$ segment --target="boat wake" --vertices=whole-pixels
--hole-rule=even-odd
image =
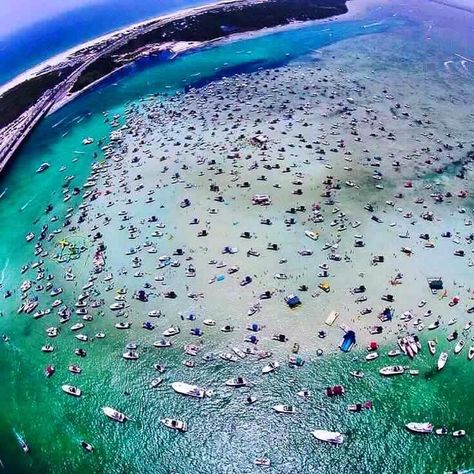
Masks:
[[[21,206],[20,210],[22,211],[28,207],[28,206],[33,200],[34,199],[30,199],[30,200],[26,202],[23,206]]]
[[[3,268],[0,275],[0,285],[3,285],[3,283],[5,279],[6,270],[9,264],[9,259],[8,257]]]

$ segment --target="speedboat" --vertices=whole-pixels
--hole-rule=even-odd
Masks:
[[[318,240],[319,236],[319,234],[318,233],[311,231],[307,230],[303,233],[312,240]]]
[[[72,373],[78,374],[82,372],[82,370],[79,366],[75,365],[69,365],[68,368],[68,370]]]
[[[452,434],[453,437],[461,437],[465,436],[466,432],[463,430],[456,430],[458,431],[454,431]]]
[[[75,336],[76,338],[77,339],[84,342],[88,341],[88,336],[83,334],[79,334]]]
[[[115,328],[120,329],[129,329],[131,327],[132,323],[130,322],[120,322],[115,324]]]
[[[265,467],[270,467],[271,463],[270,459],[266,458],[259,458],[255,459],[255,465]]]
[[[36,173],[40,173],[44,171],[50,167],[50,164],[46,162],[44,163],[43,163],[37,168]]]
[[[82,393],[80,389],[76,387],[71,385],[66,384],[61,387],[64,392],[68,394],[76,397],[80,397]]]
[[[296,412],[295,406],[279,404],[274,406],[273,405],[273,410],[274,410],[279,413],[288,414],[292,414]]]
[[[160,421],[168,428],[183,432],[187,432],[187,423],[183,421],[173,419],[169,418],[165,418]]]
[[[136,351],[130,350],[128,351],[123,353],[122,356],[124,359],[129,360],[137,360],[139,359],[139,355]]]
[[[162,384],[163,380],[162,378],[157,378],[159,379],[153,379],[150,383],[149,387],[152,388],[156,388]]]
[[[262,368],[262,374],[265,374],[270,373],[276,370],[280,365],[277,361],[273,361],[269,363],[269,364]]]
[[[438,435],[447,435],[448,433],[448,429],[446,427],[442,427],[435,430],[435,434]]]
[[[384,376],[388,376],[399,375],[403,374],[405,371],[404,367],[400,366],[388,366],[379,370],[379,373]]]
[[[17,440],[17,441],[24,453],[28,453],[30,450],[29,446],[27,444],[24,439],[20,434],[15,431],[14,432],[15,436]]]
[[[82,323],[77,323],[72,326],[71,327],[71,331],[75,331],[83,328],[84,326],[84,324]]]
[[[41,350],[43,351],[41,352],[47,352],[45,353],[52,352],[54,351],[54,347],[52,345],[48,344],[47,344],[43,346],[42,346]]]
[[[355,371],[351,371],[350,374],[351,375],[356,378],[363,378],[364,376],[364,375],[361,370],[357,370]]]
[[[400,355],[401,353],[401,351],[397,349],[393,349],[395,350],[390,350],[387,355],[390,357],[395,357]]]
[[[464,340],[460,340],[456,345],[454,349],[454,353],[457,354],[459,354],[461,352],[465,345],[465,341]]]
[[[448,357],[448,353],[446,352],[442,352],[439,357],[437,364],[437,366],[438,370],[442,370],[446,364]]]
[[[206,396],[210,396],[211,393],[200,387],[182,382],[172,382],[171,386],[175,392],[185,395],[198,398],[203,398]]]
[[[219,356],[224,360],[228,362],[235,362],[237,361],[237,357],[231,353],[229,352],[225,352],[227,353],[220,353]]]
[[[163,332],[163,336],[168,337],[179,334],[180,332],[180,328],[176,326],[172,326]]]
[[[365,358],[366,358],[367,361],[376,360],[374,359],[378,358],[378,353],[376,352],[372,352],[368,354],[367,354]]]
[[[114,420],[121,423],[129,419],[126,415],[110,407],[105,406],[107,407],[102,407],[102,410],[105,415],[113,420]]]
[[[92,452],[94,451],[94,447],[90,444],[85,441],[81,441],[80,443],[83,449],[87,452]]]
[[[204,321],[203,319],[203,324],[207,326],[214,326],[216,325],[216,321],[212,319],[205,319]]]
[[[315,437],[315,438],[321,441],[326,442],[333,444],[342,444],[344,440],[344,438],[342,434],[338,432],[333,432],[325,430],[315,430],[310,433]]]
[[[411,422],[407,424],[406,423],[406,427],[409,431],[423,434],[432,433],[433,429],[433,425],[430,423],[423,423]]]
[[[237,377],[227,380],[225,383],[226,386],[234,387],[236,388],[248,386],[250,385],[250,383],[242,377]]]
[[[436,350],[436,341],[432,340],[429,340],[428,342],[429,352],[433,355],[435,354]]]
[[[171,341],[163,340],[158,340],[160,341],[155,341],[153,344],[153,346],[159,348],[169,347],[173,344],[172,343]]]
[[[54,365],[48,365],[45,369],[44,374],[45,372],[45,376],[49,378],[50,377],[54,374],[55,370],[55,369]]]
[[[471,346],[468,353],[468,360],[472,360],[474,357],[474,346]]]

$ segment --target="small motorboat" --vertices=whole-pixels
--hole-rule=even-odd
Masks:
[[[364,376],[363,372],[359,370],[355,370],[357,371],[351,371],[350,374],[351,375],[356,378],[363,378]]]
[[[85,441],[81,441],[80,444],[84,451],[88,452],[92,452],[94,451],[94,447],[90,444]]]
[[[447,428],[446,427],[436,428],[435,433],[437,435],[447,435],[449,432]]]
[[[436,341],[432,340],[429,340],[428,343],[429,352],[433,355],[435,355],[436,351]]]
[[[37,168],[36,173],[41,173],[43,172],[50,167],[50,164],[46,162],[44,162]]]
[[[139,355],[136,351],[130,350],[128,350],[122,354],[122,357],[127,360],[137,360],[139,359]]]
[[[365,409],[367,410],[372,409],[373,406],[371,401],[367,401],[363,403],[361,403],[351,404],[347,406],[349,412],[359,412]]]
[[[108,417],[113,420],[121,423],[129,419],[125,414],[118,411],[110,407],[105,406],[107,407],[102,407],[102,410],[104,414]]]
[[[400,375],[404,373],[405,372],[405,368],[401,366],[387,366],[379,370],[379,373],[384,376],[389,376]]]
[[[376,352],[372,352],[368,354],[367,354],[365,358],[368,361],[374,360],[378,358],[378,353]]]
[[[222,359],[228,362],[235,362],[238,360],[236,356],[229,352],[224,352],[226,353],[220,353],[219,355],[221,358]]]
[[[41,352],[47,352],[45,353],[52,352],[54,351],[54,347],[52,345],[48,344],[47,344],[43,346],[42,346],[41,350],[43,351]]]
[[[115,324],[115,328],[123,330],[124,329],[129,329],[131,327],[132,323],[130,322],[120,322]]]
[[[405,425],[408,430],[412,432],[417,433],[425,434],[432,433],[433,429],[433,425],[430,423],[423,423],[411,422]]]
[[[474,357],[474,346],[471,346],[468,352],[467,358],[469,359],[467,360],[472,360]]]
[[[158,387],[163,383],[163,379],[161,378],[157,378],[159,379],[154,379],[150,382],[149,387],[153,389]]]
[[[344,440],[344,438],[342,434],[338,432],[333,432],[325,430],[315,430],[310,433],[315,437],[315,438],[321,441],[329,443],[339,445],[337,444],[342,444]]]
[[[271,463],[270,459],[266,458],[259,458],[255,459],[255,465],[263,467],[270,467]]]
[[[80,374],[82,371],[82,369],[78,366],[73,364],[68,366],[68,370],[72,373],[76,374]]]
[[[197,386],[189,384],[182,382],[172,382],[171,386],[175,392],[185,395],[198,398],[203,398],[206,396],[210,396],[211,392]]]
[[[28,453],[30,450],[30,449],[23,437],[18,433],[15,430],[14,433],[17,441],[21,448],[24,453]]]
[[[153,344],[153,346],[159,348],[163,348],[172,346],[172,343],[173,342],[162,339],[163,340],[155,341]]]
[[[247,380],[242,377],[237,377],[227,380],[225,383],[226,386],[228,386],[236,388],[245,387],[251,385]]]
[[[272,361],[264,367],[262,369],[262,374],[267,374],[272,372],[276,370],[280,365],[277,361]]]
[[[64,392],[72,396],[79,397],[80,397],[82,393],[80,389],[76,387],[71,385],[66,384],[61,387]]]
[[[453,437],[462,437],[466,435],[466,432],[463,430],[456,430],[458,431],[454,431],[452,434]]]
[[[55,370],[55,369],[54,365],[49,365],[44,369],[45,376],[49,378],[50,377],[54,374]]]
[[[298,396],[306,400],[311,396],[311,392],[309,390],[305,389],[302,390],[298,392],[297,393]]]
[[[457,354],[459,354],[465,346],[465,342],[464,340],[460,340],[456,345],[454,349],[454,353]]]
[[[446,352],[442,352],[439,357],[437,364],[438,371],[442,370],[445,366],[448,358],[448,353]]]
[[[212,319],[205,319],[204,321],[203,319],[203,324],[207,326],[214,326],[216,325],[216,321]]]
[[[329,397],[340,396],[344,394],[345,392],[345,390],[343,386],[339,385],[334,385],[336,386],[328,387],[325,390],[326,395]]]
[[[294,407],[290,405],[279,404],[274,406],[273,407],[273,411],[274,409],[277,413],[290,414],[294,414],[296,411],[295,407]]]
[[[179,334],[180,332],[180,328],[176,326],[172,326],[163,332],[163,336],[168,337]]]
[[[163,423],[168,428],[182,432],[186,432],[187,430],[187,423],[183,421],[173,419],[169,418],[163,418],[165,419],[161,419],[161,423]]]
[[[394,350],[390,350],[387,355],[390,357],[395,357],[401,355],[401,351],[397,349],[392,349]]]

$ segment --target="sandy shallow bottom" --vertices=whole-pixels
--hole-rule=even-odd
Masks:
[[[52,399],[65,418],[53,418],[49,435],[61,427],[74,442],[73,466],[95,466],[93,457],[85,459],[76,453],[78,436],[95,443],[100,461],[112,466],[108,453],[118,453],[120,466],[132,471],[160,465],[155,472],[190,472],[191,466],[200,465],[200,472],[255,472],[254,457],[270,455],[276,472],[315,472],[315,466],[327,473],[352,469],[354,456],[361,456],[361,473],[381,463],[380,452],[398,444],[422,451],[417,472],[428,472],[432,463],[447,468],[471,460],[431,436],[425,444],[403,430],[404,422],[432,420],[456,428],[471,428],[472,417],[461,418],[469,396],[463,390],[452,394],[448,384],[465,384],[472,333],[462,330],[472,318],[473,295],[472,186],[472,79],[461,70],[449,70],[442,65],[443,54],[387,33],[343,41],[279,68],[234,75],[176,95],[159,95],[131,103],[111,128],[112,144],[103,154],[99,140],[81,149],[99,156],[88,187],[94,194],[83,199],[83,217],[78,209],[50,224],[48,232],[62,227],[62,233],[42,243],[45,274],[54,276],[53,285],[64,289],[59,297],[72,311],[71,322],[59,325],[55,313],[18,328],[32,349],[9,361],[15,374],[36,361],[41,343],[50,342],[56,346],[51,358],[41,358],[41,368],[52,359],[60,371],[42,391],[27,387],[28,403],[47,404]],[[344,431],[351,441],[344,450],[314,449],[308,434],[315,426]],[[214,389],[216,395],[200,404],[174,394],[168,384],[179,379]],[[423,349],[416,359],[385,357],[395,347],[398,336],[418,334]],[[271,351],[272,358],[258,361],[253,355],[232,365],[217,356],[236,347]],[[397,362],[423,371],[418,378],[381,379],[378,368]],[[268,416],[274,403],[294,403],[302,413],[297,423]],[[133,416],[126,429],[96,415],[106,403]],[[157,420],[168,415],[188,420],[190,431],[181,438],[165,430]],[[58,263],[51,257],[60,252],[60,242],[87,246],[80,259]],[[347,418],[346,404],[371,398],[377,408],[365,418]],[[82,387],[85,397],[58,402],[59,378]],[[152,346],[172,324],[182,328],[172,347],[161,352]],[[357,334],[357,345],[351,354],[342,355],[337,346],[348,328]],[[221,386],[225,380],[241,374],[256,385],[237,392]],[[163,386],[155,392],[149,388],[155,362],[167,365]],[[342,382],[348,393],[340,403],[323,395],[324,387]],[[128,341],[138,341],[140,361],[130,363],[120,358]],[[446,336],[456,329],[467,346],[456,358]],[[442,349],[450,353],[450,365],[433,380],[437,355]],[[286,362],[295,342],[306,365],[293,371]],[[87,291],[89,322],[74,313],[79,294]],[[273,378],[260,376],[262,367],[272,359],[283,365]],[[381,345],[379,361],[364,362],[370,340]],[[89,342],[78,342],[69,327],[82,320]],[[445,291],[431,294],[427,278],[442,277]],[[126,291],[124,311],[110,311],[120,289]],[[40,298],[37,310],[49,308],[55,297],[29,290]],[[289,310],[284,297],[296,293],[303,304]],[[269,194],[271,205],[252,205],[253,195]],[[298,390],[309,387],[315,396],[307,403],[295,395]],[[377,316],[387,307],[394,310],[394,320],[382,323]],[[85,369],[78,378],[68,373],[66,365],[75,362]],[[408,472],[405,453],[394,460],[397,472]],[[200,348],[197,358],[184,354],[183,347],[192,342]],[[428,355],[426,339],[439,340],[436,357]],[[58,338],[46,339],[44,331],[53,325],[61,328]],[[52,448],[46,441],[41,454],[57,449],[52,456],[61,456],[61,443]],[[259,404],[243,409],[248,394],[256,394]],[[332,327],[324,323],[331,310],[340,314]],[[360,382],[348,371],[362,368],[367,376]],[[94,265],[94,254],[102,245],[103,264]],[[46,428],[38,416],[31,428],[43,433]],[[441,445],[450,451],[449,464],[440,458]],[[18,280],[35,279],[38,271],[30,269]],[[33,242],[26,245],[25,262],[32,260]],[[263,330],[250,333],[245,326],[255,321]],[[72,353],[79,346],[89,354],[82,360]],[[130,330],[116,330],[117,322],[132,322]],[[145,303],[133,297],[140,289],[148,295]],[[440,317],[440,328],[432,332],[426,328]],[[165,255],[175,264],[157,268]],[[243,342],[251,333],[258,337],[258,344]],[[272,339],[274,333],[287,336],[285,344]],[[152,331],[141,329],[147,319],[156,326]],[[382,326],[382,334],[370,335],[371,326]],[[216,360],[207,364],[201,356],[214,353]],[[203,337],[190,336],[191,328],[202,329]],[[320,234],[316,242],[305,235],[305,230]],[[187,369],[182,362],[193,359],[197,367]],[[219,331],[225,324],[235,327],[229,334]],[[151,310],[161,310],[161,318],[148,317]],[[375,424],[381,435],[378,443],[373,442]],[[323,281],[331,287],[327,294],[318,287]],[[373,256],[383,256],[385,262],[373,265]],[[257,303],[260,309],[250,317],[247,311]],[[239,250],[233,254],[221,253],[226,246]],[[409,322],[400,319],[407,310],[413,316]],[[214,327],[204,325],[205,318],[217,321]],[[12,384],[18,399],[23,386]],[[362,285],[367,289],[362,295],[352,291]],[[191,264],[197,276],[185,276]],[[239,266],[238,273],[228,274],[230,266]],[[176,460],[176,450],[190,455]],[[172,300],[164,295],[171,290],[178,296]],[[248,275],[252,281],[246,286],[239,284]],[[392,303],[381,299],[387,294],[393,295]],[[83,420],[76,420],[78,402]],[[327,264],[328,276],[318,276]],[[271,219],[272,225],[261,224],[261,219]],[[76,278],[65,281],[67,270]],[[278,250],[268,250],[268,244],[277,244]],[[259,299],[268,290],[272,298]],[[105,340],[94,337],[103,330]],[[432,221],[422,217],[432,211]]]

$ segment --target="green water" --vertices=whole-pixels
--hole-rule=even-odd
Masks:
[[[60,473],[64,472],[151,473],[257,473],[253,460],[259,456],[270,456],[273,466],[266,472],[285,473],[436,473],[450,468],[474,466],[474,451],[471,443],[474,421],[471,398],[474,388],[472,369],[463,357],[449,361],[449,368],[439,374],[432,371],[434,361],[425,351],[416,361],[422,375],[382,380],[376,371],[391,362],[384,356],[372,363],[364,380],[354,380],[348,371],[360,368],[361,353],[315,358],[298,371],[285,366],[267,378],[260,377],[261,364],[239,362],[239,374],[259,383],[251,391],[260,401],[248,409],[243,403],[246,391],[223,389],[220,382],[236,375],[236,368],[218,360],[193,371],[192,382],[217,391],[211,399],[199,400],[176,396],[169,388],[147,390],[152,364],[157,361],[156,351],[149,347],[155,337],[136,327],[126,334],[112,330],[114,319],[95,317],[94,332],[106,331],[108,338],[88,343],[88,357],[79,361],[84,371],[78,380],[67,372],[67,365],[76,361],[73,338],[57,337],[53,354],[42,354],[38,348],[45,343],[44,329],[52,324],[47,317],[37,321],[16,313],[18,294],[1,302],[0,333],[7,333],[11,342],[0,344],[0,380],[2,407],[0,414],[0,457],[8,473]],[[369,30],[361,27],[365,22],[343,22],[302,28],[202,50],[168,63],[144,64],[134,67],[128,75],[112,78],[107,86],[90,92],[43,122],[1,179],[0,188],[8,191],[0,203],[0,220],[3,230],[0,251],[0,278],[4,288],[17,288],[22,279],[17,269],[32,259],[32,247],[25,244],[24,235],[32,229],[37,232],[45,218],[43,210],[50,201],[55,204],[54,214],[64,215],[66,208],[79,205],[79,197],[63,204],[60,185],[65,174],[76,176],[73,185],[82,186],[93,162],[92,149],[80,145],[84,137],[106,138],[110,129],[100,112],[122,113],[128,103],[158,92],[172,93],[196,81],[210,80],[224,74],[277,66],[298,57],[302,59],[324,45],[361,34],[388,33],[403,23],[391,17]],[[463,439],[412,436],[403,429],[405,422],[434,420],[438,424],[463,429],[472,434]],[[160,352],[159,361],[167,366],[173,380],[190,380],[189,370],[182,366],[182,345],[188,338],[181,333],[174,347]],[[316,444],[308,432],[318,427],[343,431],[348,441],[340,448]],[[142,356],[137,363],[125,364],[119,357],[127,340],[139,340],[143,344]],[[124,425],[112,422],[100,414],[100,406],[109,405],[128,413],[134,420]],[[185,435],[165,430],[159,423],[160,418],[177,416],[188,421],[189,431]],[[321,392],[328,384],[342,383],[349,394],[342,400],[323,399]],[[293,417],[280,417],[267,408],[282,401],[295,404],[299,413]],[[372,400],[376,409],[358,414],[348,414],[346,403]],[[61,383],[76,383],[85,391],[80,399],[65,396],[60,389]],[[33,450],[24,456],[13,437],[13,428],[23,434]],[[308,401],[295,400],[294,392],[307,387],[316,395]],[[97,448],[93,455],[83,453],[78,444],[84,438]],[[59,369],[51,379],[44,379],[43,368],[51,362]],[[40,176],[34,172],[44,160],[52,164],[52,168]],[[206,341],[210,352],[218,342]],[[67,166],[65,173],[58,173],[61,165]]]

